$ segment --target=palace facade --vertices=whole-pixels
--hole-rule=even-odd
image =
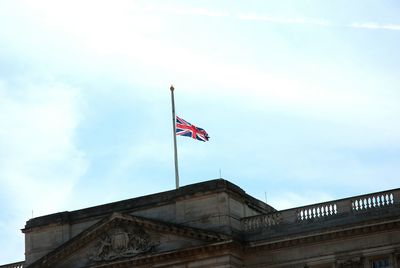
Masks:
[[[343,267],[394,268],[400,267],[400,189],[395,189],[279,211],[245,193],[241,188],[223,179],[218,179],[186,186],[174,190],[69,212],[62,212],[29,220],[22,231],[25,235],[25,261],[0,267],[17,268],[70,268],[131,267],[146,268],[150,267],[177,268],[240,268],[288,267],[331,268]]]

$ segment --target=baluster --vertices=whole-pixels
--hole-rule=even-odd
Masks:
[[[365,197],[363,200],[363,209],[367,209],[368,207],[367,200]]]
[[[393,193],[390,193],[390,197],[389,195],[390,200],[390,204],[394,204],[394,198]]]
[[[249,232],[250,228],[248,220],[245,220],[244,223],[244,228],[247,232],[248,230]]]
[[[367,208],[371,208],[372,207],[371,203],[371,199],[369,196],[367,200],[368,205]]]
[[[337,206],[338,205],[334,204],[334,214],[336,215],[338,213],[337,210]]]
[[[387,205],[389,205],[389,197],[387,193],[385,196],[386,203],[385,201],[386,206]]]
[[[374,195],[372,198],[372,205],[375,209],[376,205],[376,199]]]
[[[255,228],[255,221],[253,217],[250,221],[251,225],[250,223],[251,229],[252,230],[256,229]]]

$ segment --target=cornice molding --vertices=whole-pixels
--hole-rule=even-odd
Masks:
[[[157,263],[174,260],[179,260],[179,262],[185,261],[193,257],[195,260],[199,260],[199,256],[202,255],[205,257],[223,255],[229,254],[237,257],[241,258],[242,253],[243,249],[240,243],[233,240],[229,240],[227,241],[219,242],[202,246],[190,248],[163,253],[148,255],[112,262],[90,266],[86,268],[127,268],[154,263]]]
[[[323,242],[330,241],[337,239],[344,239],[357,236],[369,235],[372,233],[377,233],[387,231],[396,230],[400,229],[400,219],[388,221],[382,223],[378,223],[366,224],[345,228],[341,228],[340,230],[330,230],[325,232],[321,232],[317,234],[292,235],[292,238],[270,240],[268,241],[250,242],[245,244],[245,252],[253,252],[263,250],[271,250],[302,245],[306,245],[310,244]]]

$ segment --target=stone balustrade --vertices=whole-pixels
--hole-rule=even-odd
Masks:
[[[268,227],[278,225],[280,224],[282,220],[281,215],[282,217],[281,213],[277,212],[278,213],[274,213],[256,216],[246,218],[242,221],[245,232],[246,231],[257,229],[264,227]]]
[[[0,268],[22,268],[24,267],[24,263],[25,263],[23,260],[22,262],[18,262],[4,265],[0,265]]]
[[[400,188],[392,190],[374,193],[326,202],[280,211],[248,217],[241,219],[243,231],[252,231],[264,228],[269,228],[283,224],[287,224],[303,222],[312,222],[315,220],[328,220],[337,216],[352,216],[364,212],[394,206],[400,207]]]
[[[297,218],[299,221],[317,218],[326,217],[330,216],[335,215],[338,213],[336,203],[330,203],[326,204],[317,204],[317,205],[304,208],[301,208],[297,210]]]
[[[352,200],[352,210],[355,211],[368,210],[366,209],[377,208],[392,205],[394,204],[394,197],[393,193],[389,192],[383,192],[385,193],[381,193],[373,194],[368,196],[364,196],[358,197]]]

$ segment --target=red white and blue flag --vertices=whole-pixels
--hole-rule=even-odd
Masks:
[[[208,134],[204,129],[197,127],[182,119],[177,116],[176,117],[176,135],[183,136],[191,137],[191,138],[199,140],[204,142],[209,140],[209,138]]]

